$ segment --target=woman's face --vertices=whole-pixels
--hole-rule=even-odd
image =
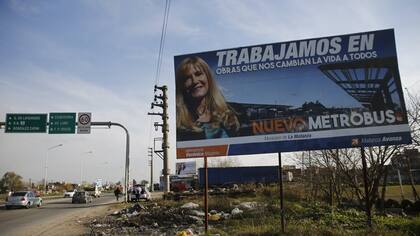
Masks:
[[[187,71],[186,75],[186,79],[184,82],[184,86],[186,93],[190,95],[193,98],[203,98],[207,93],[209,89],[208,79],[205,73],[199,67],[194,65],[190,65]]]

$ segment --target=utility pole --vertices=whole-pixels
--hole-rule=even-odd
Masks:
[[[149,191],[152,192],[154,191],[153,182],[153,148],[150,148],[149,146],[148,151],[148,155],[150,158],[150,163],[149,163],[151,167],[150,172],[150,187]]]
[[[167,100],[167,86],[156,86],[155,84],[154,91],[156,93],[158,89],[163,93],[158,95],[155,94],[153,103],[151,103],[151,110],[156,106],[162,108],[163,112],[161,113],[148,113],[148,115],[158,115],[162,117],[162,123],[154,122],[155,130],[157,130],[159,126],[161,127],[163,136],[162,144],[163,156],[163,168],[162,172],[164,176],[164,192],[170,192],[170,186],[169,175],[170,171],[169,168],[168,147],[169,149],[168,140],[168,134],[169,130],[168,126],[168,122],[167,107],[168,109]]]
[[[48,148],[46,152],[45,166],[44,183],[44,188],[45,194],[48,190],[47,186],[48,182],[47,180],[48,176],[47,178],[48,163],[49,151],[56,148],[63,146],[63,144],[57,144],[59,145],[55,145]]]

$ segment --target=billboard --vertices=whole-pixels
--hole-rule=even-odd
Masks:
[[[307,150],[402,144],[412,143],[410,134],[398,67],[393,29],[276,43],[235,48],[175,56],[174,61],[176,80],[176,96],[177,158],[185,158],[283,152]]]
[[[176,175],[182,176],[183,175],[191,175],[196,174],[196,162],[194,161],[190,162],[180,162],[176,163]]]

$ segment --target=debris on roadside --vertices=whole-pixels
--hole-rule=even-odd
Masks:
[[[186,209],[195,209],[199,207],[199,205],[191,202],[187,203],[182,206],[181,207],[181,208]]]
[[[237,187],[239,186],[235,184],[230,188],[226,188],[218,187],[220,188],[209,189],[208,193],[210,196],[223,195],[230,197],[234,197],[245,196],[255,197],[256,195],[256,189],[250,189]],[[178,201],[186,199],[196,198],[197,197],[203,196],[203,192],[199,191],[191,190],[192,191],[176,192],[172,192],[166,193],[163,195],[163,199],[166,200],[173,200]]]
[[[244,212],[238,208],[234,208],[231,212],[231,215],[235,216],[236,215],[242,214]]]
[[[176,236],[193,236],[194,234],[192,229],[188,229],[186,230],[178,231],[176,234]]]
[[[258,203],[256,202],[242,202],[244,203],[240,203],[237,207],[241,209],[249,210],[256,209],[254,208],[258,207]]]
[[[155,202],[148,202],[146,203],[136,203],[126,208],[113,212],[107,216],[95,219],[90,222],[91,235],[180,235],[184,236],[197,235],[202,235],[204,232],[204,219],[205,213],[200,209],[200,205],[192,202],[188,202],[178,207],[168,206],[161,206]],[[228,214],[222,211],[211,210],[208,216],[209,221],[214,223],[230,219],[242,214],[245,211],[251,211],[258,207],[257,202],[238,203]]]
[[[208,221],[219,221],[221,219],[221,215],[219,214],[211,214],[208,219],[210,220]]]

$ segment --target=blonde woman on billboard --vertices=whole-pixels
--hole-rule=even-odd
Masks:
[[[239,129],[239,122],[234,110],[228,105],[218,88],[215,80],[209,66],[204,60],[199,57],[188,57],[179,64],[176,70],[176,95],[177,129],[177,141],[186,140],[224,138],[236,136]]]

